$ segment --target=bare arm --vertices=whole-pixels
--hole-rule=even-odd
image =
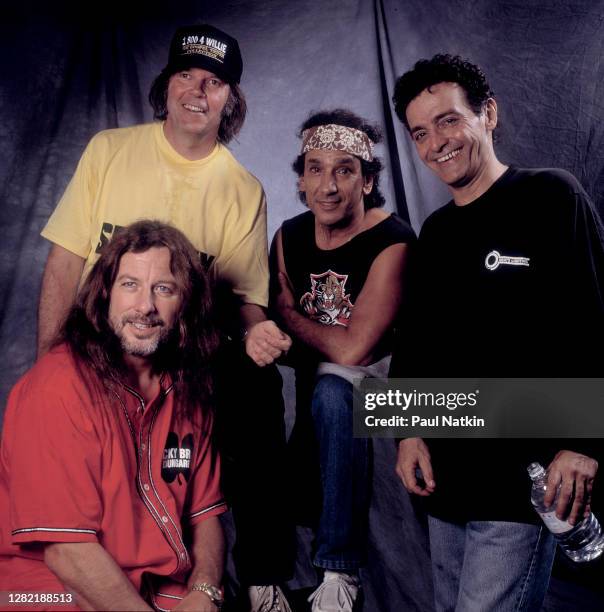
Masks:
[[[373,352],[377,344],[393,322],[401,303],[407,255],[407,244],[394,244],[387,248],[374,260],[364,285],[357,299],[348,327],[338,326],[327,326],[311,320],[297,311],[287,276],[283,256],[281,230],[277,235],[277,253],[279,270],[280,292],[276,297],[276,307],[285,324],[286,330],[305,343],[322,353],[330,362],[345,365],[365,365],[373,362]]]
[[[81,542],[79,543],[58,543],[48,544],[45,548],[44,559],[47,565],[57,576],[65,586],[75,593],[78,605],[84,610],[153,610],[142,598],[114,560],[101,545],[95,542]]]
[[[247,333],[244,340],[247,354],[257,365],[262,367],[271,363],[290,348],[291,340],[287,334],[283,333],[273,321],[267,319],[263,310],[260,306],[253,304],[243,304],[240,309],[241,318]]]
[[[191,555],[193,560],[193,569],[188,582],[189,589],[195,584],[208,583],[217,587],[221,586],[224,563],[224,539],[222,527],[218,517],[212,517],[197,524],[193,528],[193,534]],[[214,612],[217,608],[203,591],[191,591],[173,610],[177,611],[196,610],[204,612]]]
[[[57,244],[53,244],[46,263],[42,283],[38,315],[38,358],[47,352],[66,315],[74,300],[85,262],[83,258],[65,249]]]

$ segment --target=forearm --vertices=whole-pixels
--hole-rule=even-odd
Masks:
[[[74,592],[79,606],[85,610],[151,610],[150,606],[144,601],[118,565],[105,549],[99,543],[56,543],[45,546],[45,562],[67,588]]]
[[[302,342],[308,345],[323,355],[327,361],[343,365],[366,365],[372,362],[372,351],[366,347],[354,328],[341,326],[327,326],[309,319],[292,308],[284,308],[280,313],[288,332]]]
[[[218,588],[221,586],[224,563],[224,540],[222,528],[218,517],[212,517],[194,526],[193,531],[191,555],[193,560],[193,569],[188,581],[189,589],[193,589],[194,585],[208,584]],[[206,592],[199,590],[191,590],[173,610],[177,611],[196,610],[204,612],[215,612],[217,609]]]
[[[259,305],[246,303],[240,307],[240,313],[242,326],[248,331],[257,323],[267,320],[267,318],[263,308]]]
[[[49,348],[74,300],[84,266],[85,260],[57,245],[52,246],[44,272],[41,290],[38,315],[38,357],[42,356]]]
[[[211,517],[194,526],[191,555],[193,562],[193,569],[188,582],[189,586],[205,582],[217,586],[221,585],[224,565],[225,547],[222,527],[218,517]]]

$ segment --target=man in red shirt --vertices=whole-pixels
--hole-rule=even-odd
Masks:
[[[223,535],[218,515],[226,510],[219,486],[219,463],[210,441],[211,420],[209,363],[218,342],[211,321],[209,284],[196,250],[180,231],[157,221],[142,221],[125,228],[107,246],[85,282],[53,348],[14,386],[6,412],[0,457],[0,590],[14,596],[25,591],[36,593],[30,604],[60,604],[71,603],[83,609],[112,610],[178,609],[217,610],[222,603],[221,582],[224,554]]]

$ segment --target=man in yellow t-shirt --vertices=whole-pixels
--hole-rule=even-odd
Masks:
[[[152,85],[149,97],[157,123],[102,131],[91,139],[64,194],[41,234],[53,243],[44,271],[39,310],[38,353],[44,354],[59,329],[80,284],[111,237],[123,227],[143,217],[161,220],[181,229],[197,249],[211,276],[222,286],[227,286],[238,301],[238,313],[229,323],[229,337],[242,336],[248,358],[232,341],[222,351],[225,365],[217,375],[218,405],[217,429],[222,435],[227,489],[231,489],[238,539],[236,561],[241,582],[249,587],[252,609],[260,609],[268,599],[284,598],[275,584],[287,578],[289,552],[280,550],[290,539],[284,514],[275,503],[283,484],[275,466],[283,466],[284,434],[280,376],[272,362],[290,348],[291,340],[264,313],[268,298],[268,279],[265,195],[260,182],[238,163],[225,145],[241,130],[247,108],[239,84],[243,64],[237,40],[208,24],[177,29],[171,44],[168,63]],[[277,494],[267,505],[260,505],[251,484],[259,479]],[[254,401],[253,389],[262,389],[262,397]]]

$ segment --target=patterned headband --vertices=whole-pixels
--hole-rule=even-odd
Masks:
[[[301,155],[313,149],[320,149],[339,150],[349,153],[369,162],[373,160],[373,152],[374,144],[364,132],[357,129],[335,124],[327,124],[310,128],[302,132],[302,148]]]

